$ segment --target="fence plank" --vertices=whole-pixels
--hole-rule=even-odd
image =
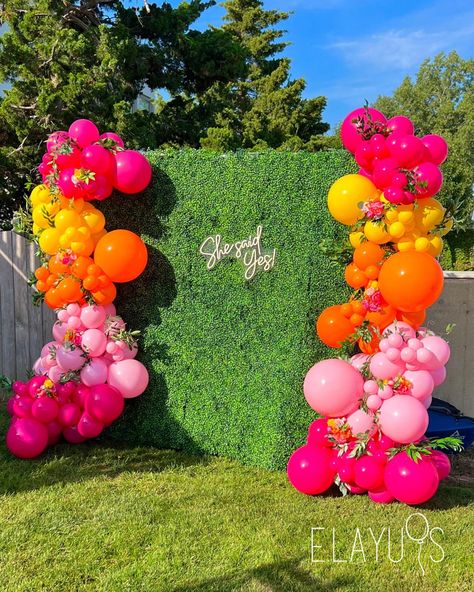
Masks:
[[[32,289],[28,289],[28,303],[29,347],[29,359],[35,361],[39,356],[44,343],[43,338],[43,319],[42,308],[39,306],[34,306],[32,303]],[[26,264],[27,276],[31,277],[38,266],[39,262],[35,256],[35,249],[33,244],[26,245]]]
[[[13,234],[12,239],[12,256],[14,267],[13,281],[15,298],[15,328],[16,350],[16,377],[20,379],[26,378],[29,364],[31,360],[29,343],[30,337],[29,314],[29,309],[31,305],[29,298],[29,289],[27,283],[28,278],[27,273],[28,246],[25,240],[19,235]]]
[[[12,254],[12,232],[0,232],[0,280],[1,302],[1,315],[0,320],[2,327],[2,340],[0,344],[0,352],[2,359],[2,373],[10,377],[16,377],[16,349],[15,326],[15,302],[13,277],[14,273]]]

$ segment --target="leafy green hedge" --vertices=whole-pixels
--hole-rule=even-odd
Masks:
[[[346,231],[332,220],[326,206],[327,189],[336,178],[354,170],[350,155],[340,150],[314,154],[277,152],[222,154],[188,150],[148,153],[155,170],[153,186],[143,196],[111,199],[104,206],[109,228],[126,227],[142,234],[150,248],[150,262],[142,278],[120,288],[119,310],[131,327],[143,330],[141,358],[151,371],[150,387],[143,396],[129,402],[124,416],[111,431],[114,435],[128,441],[187,450],[194,453],[214,453],[236,458],[246,463],[273,468],[283,468],[291,451],[302,442],[313,414],[304,401],[301,384],[308,368],[317,360],[329,356],[329,351],[315,338],[314,319],[324,307],[342,301],[347,295],[341,268],[322,255],[317,244],[324,238],[343,237]],[[207,236],[220,232],[224,241],[233,242],[255,233],[258,224],[263,224],[263,247],[277,249],[275,268],[246,283],[242,262],[228,259],[207,272],[205,259],[197,250]]]
[[[474,230],[459,232],[460,233],[452,232],[446,236],[445,244],[441,258],[441,264],[444,269],[449,270],[462,271],[474,269]]]

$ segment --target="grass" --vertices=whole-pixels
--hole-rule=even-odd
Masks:
[[[215,592],[246,591],[258,592],[329,591],[472,591],[472,555],[469,548],[473,518],[474,490],[453,482],[443,484],[435,498],[417,510],[398,504],[383,506],[372,504],[365,496],[343,499],[335,493],[314,499],[299,494],[289,486],[284,473],[247,467],[226,459],[194,457],[175,452],[146,448],[125,447],[105,441],[77,446],[59,445],[34,461],[21,461],[10,456],[2,443],[0,451],[0,590],[5,591],[86,591]],[[439,548],[428,543],[422,547],[421,561],[426,573],[423,577],[417,558],[418,543],[405,540],[403,561],[392,564],[387,557],[386,531],[379,546],[379,561],[375,561],[374,545],[367,528],[371,527],[377,538],[384,526],[391,528],[393,560],[400,556],[400,530],[409,515],[421,510],[432,527],[441,527],[445,532],[432,535],[442,546],[446,555],[441,563],[430,562],[440,556]],[[354,554],[353,563],[310,563],[310,528],[325,527],[315,542],[324,546],[316,556],[330,558],[331,528],[336,527],[336,555],[348,560],[358,526],[367,557],[363,563],[361,553]],[[2,410],[0,428],[4,434],[7,418]],[[414,520],[412,533],[421,523]]]

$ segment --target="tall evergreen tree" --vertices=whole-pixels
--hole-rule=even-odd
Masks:
[[[247,54],[247,76],[228,83],[216,83],[201,99],[202,104],[214,111],[215,124],[211,125],[201,142],[202,146],[218,150],[226,150],[238,148],[255,148],[317,149],[320,145],[320,137],[330,126],[322,122],[322,113],[326,105],[325,97],[305,99],[301,96],[305,88],[305,79],[290,80],[290,59],[276,56],[289,44],[280,40],[285,32],[274,27],[288,17],[290,13],[274,10],[264,10],[262,0],[226,0],[223,4],[226,10],[222,30],[230,35],[243,46]]]

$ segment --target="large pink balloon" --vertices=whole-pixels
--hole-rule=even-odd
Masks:
[[[339,359],[328,359],[315,364],[308,372],[305,378],[303,388],[305,397],[309,405],[320,414],[331,417],[338,417],[347,415],[356,410],[363,392],[364,379],[360,373],[348,363]]]
[[[66,372],[79,370],[86,362],[86,358],[84,357],[84,353],[81,348],[77,347],[73,348],[62,346],[57,349],[56,356],[56,360],[58,365]]]
[[[434,389],[434,381],[430,372],[426,370],[411,371],[407,370],[403,375],[412,385],[411,391],[411,395],[417,399],[422,400],[426,399],[427,397],[431,395]]]
[[[436,387],[440,385],[445,381],[447,372],[446,373],[446,369],[443,365],[442,367],[430,371],[431,374],[434,382],[434,386]]]
[[[384,479],[387,490],[399,501],[411,505],[417,505],[426,502],[436,493],[439,483],[439,479],[437,469],[429,457],[425,456],[417,462],[413,461],[405,452],[400,452],[393,457],[385,466]]]
[[[149,379],[148,373],[144,365],[139,361],[132,359],[128,359],[112,363],[109,367],[108,374],[108,383],[112,386],[118,389],[124,398],[133,398],[142,394],[148,385]]]
[[[357,129],[353,121],[359,117],[363,118],[364,122],[367,122],[367,113],[369,114],[374,122],[386,123],[386,117],[379,111],[373,108],[366,109],[364,108],[358,108],[349,113],[344,120],[341,126],[341,137],[344,147],[351,152],[354,153],[357,147],[363,140],[362,136],[357,131]]]
[[[116,178],[114,182],[115,187],[123,193],[130,194],[138,193],[144,190],[150,183],[152,175],[152,171],[151,166],[146,157],[137,151],[129,150],[125,150],[116,153],[115,157],[116,163]]]
[[[316,495],[322,493],[328,489],[333,483],[335,474],[330,465],[332,455],[328,448],[309,446],[304,446],[297,449],[291,456],[288,463],[287,470],[288,477],[292,485],[299,491],[308,495]]]
[[[377,352],[372,358],[370,362],[370,371],[375,378],[381,380],[392,379],[401,374],[404,369],[404,365],[399,362],[394,362],[390,361],[386,354],[382,352]]]
[[[307,445],[319,447],[332,447],[332,442],[328,438],[329,429],[327,423],[327,419],[321,418],[312,422],[309,427],[307,441]]]
[[[105,384],[93,386],[86,398],[85,407],[87,414],[103,424],[108,425],[117,419],[123,411],[124,407],[124,398],[117,389],[112,386]]]
[[[111,152],[99,144],[91,144],[93,145],[86,146],[81,155],[81,166],[86,169],[91,170],[100,175],[111,176],[115,176],[115,160]]]
[[[35,400],[31,408],[31,414],[33,418],[43,423],[48,423],[52,421],[57,417],[59,409],[57,402],[52,398],[44,396]]]
[[[384,401],[380,409],[379,423],[382,433],[396,441],[405,444],[413,442],[417,440],[423,436],[427,429],[429,421],[429,416],[424,406],[420,401],[409,395],[396,395]]]
[[[376,490],[384,486],[384,465],[373,458],[372,456],[364,455],[358,459],[355,465],[355,481],[356,485],[367,490]]]
[[[81,417],[78,423],[77,428],[78,432],[82,437],[87,438],[94,438],[98,436],[103,430],[104,424],[88,414],[84,412]]]
[[[440,136],[435,134],[431,134],[425,136],[421,139],[426,149],[429,156],[428,161],[438,166],[442,164],[446,159],[448,155],[448,145],[446,141]]]
[[[83,148],[98,141],[99,139],[99,131],[96,125],[91,120],[85,119],[78,119],[71,124],[68,131],[70,137],[75,140],[79,147]]]
[[[426,335],[422,340],[423,346],[434,354],[435,360],[431,364],[430,370],[431,369],[435,370],[442,367],[446,365],[449,360],[450,356],[450,347],[448,343],[442,338],[438,336],[434,335]]]
[[[42,423],[34,419],[27,418],[18,420],[8,429],[6,440],[7,446],[11,453],[16,456],[24,459],[33,458],[39,455],[46,449],[48,442],[48,430]]]
[[[443,176],[439,168],[431,162],[424,162],[416,167],[415,172],[418,195],[422,197],[430,197],[435,195],[441,188],[443,181]]]
[[[396,159],[399,167],[405,169],[411,169],[421,163],[425,152],[425,148],[422,141],[414,135],[406,135],[404,136],[397,137],[397,140],[390,145],[390,153],[392,157]]]
[[[80,315],[80,319],[82,323],[86,328],[91,329],[95,329],[99,327],[103,324],[106,319],[106,308],[100,305],[95,304],[84,306],[81,310]]]
[[[58,416],[58,420],[61,425],[65,427],[71,427],[77,424],[80,419],[81,415],[81,410],[79,406],[74,403],[67,403],[62,405],[59,411]]]

